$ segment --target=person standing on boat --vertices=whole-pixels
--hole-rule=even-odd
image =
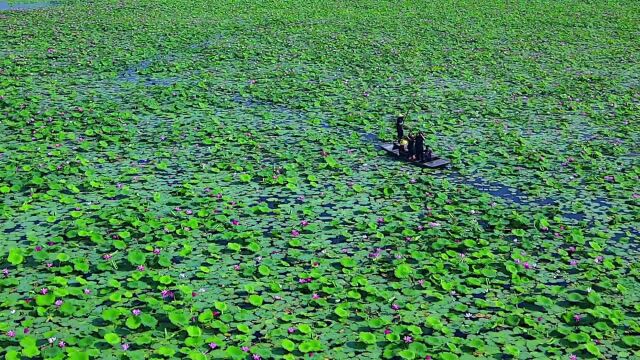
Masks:
[[[415,137],[413,134],[409,133],[408,138],[408,160],[414,160],[416,154],[415,147]]]
[[[419,132],[415,139],[415,146],[416,160],[420,162],[424,162],[425,158],[424,153],[425,153],[424,149],[425,139],[423,132]]]
[[[398,147],[399,152],[399,156],[403,157],[406,156],[407,156],[408,150],[408,140],[406,136],[399,141],[399,149]]]
[[[404,128],[403,130],[404,122],[404,115],[400,114],[397,118],[396,121],[397,141],[399,142],[403,139],[404,135]]]

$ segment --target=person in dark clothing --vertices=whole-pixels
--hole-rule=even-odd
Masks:
[[[416,136],[415,141],[415,146],[416,160],[420,162],[424,162],[425,159],[424,154],[425,153],[424,148],[425,139],[424,134],[421,132]]]
[[[433,154],[432,149],[427,146],[426,148],[425,155],[425,161],[428,162],[433,160]]]
[[[399,115],[396,121],[397,138],[398,142],[400,142],[404,136],[404,131],[403,127],[404,123],[404,115]]]
[[[414,160],[415,154],[416,156],[415,149],[415,137],[413,134],[409,134],[408,137],[408,160]]]

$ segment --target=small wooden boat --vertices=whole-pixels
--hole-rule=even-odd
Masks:
[[[433,153],[431,161],[420,162],[416,161],[410,161],[405,157],[400,155],[398,149],[394,149],[394,144],[386,143],[380,145],[380,148],[390,154],[398,158],[420,167],[427,168],[437,168],[445,166],[451,162],[446,159],[439,157]]]

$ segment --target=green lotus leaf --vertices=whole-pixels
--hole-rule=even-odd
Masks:
[[[306,334],[310,334],[312,331],[312,329],[310,325],[306,324],[300,324],[298,327],[298,329],[301,333]]]
[[[17,265],[22,263],[24,260],[23,252],[22,249],[18,248],[13,248],[13,247],[9,249],[9,254],[7,260],[7,261],[13,265]]]
[[[121,337],[114,333],[107,333],[104,335],[104,339],[110,344],[114,345],[115,344],[119,344],[121,341]]]
[[[250,295],[248,299],[249,303],[253,305],[253,306],[260,307],[263,303],[263,299],[261,296],[253,294],[254,295]]]
[[[343,307],[339,306],[335,308],[334,313],[340,317],[342,318],[346,318],[349,317],[350,313],[350,311]]]
[[[132,329],[136,329],[139,328],[142,323],[142,319],[138,316],[129,316],[126,321],[125,324],[128,328]]]
[[[303,342],[298,346],[298,350],[304,353],[314,352],[321,351],[322,349],[322,343],[318,340],[309,340]]]
[[[163,346],[161,347],[159,347],[156,351],[157,354],[169,357],[172,357],[176,352],[175,350],[169,347]]]
[[[37,295],[36,298],[36,304],[39,306],[48,306],[52,305],[55,301],[56,299],[54,294],[50,292],[45,295]]]
[[[376,337],[373,333],[367,332],[360,332],[359,335],[359,340],[367,344],[375,344],[376,342]]]
[[[187,325],[186,330],[189,336],[193,337],[197,337],[202,336],[203,332],[201,331],[203,330],[198,327],[194,326],[188,326]]]
[[[411,350],[406,349],[399,352],[398,353],[399,356],[403,359],[414,359],[416,358],[416,354],[415,352]]]
[[[155,317],[149,314],[141,314],[140,317],[141,323],[145,326],[150,327],[148,328],[153,328],[157,325],[158,321]]]
[[[144,264],[146,260],[146,256],[142,251],[138,250],[133,250],[128,254],[127,258],[129,262],[133,265],[142,265]]]
[[[189,314],[185,311],[181,310],[175,310],[169,313],[169,318],[170,322],[177,326],[183,326],[187,325],[190,318]]]
[[[284,339],[281,343],[281,347],[290,352],[293,352],[296,348],[296,346],[294,342],[288,339]]]

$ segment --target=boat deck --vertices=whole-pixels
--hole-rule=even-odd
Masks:
[[[451,162],[446,159],[438,157],[437,155],[433,154],[433,158],[432,161],[425,162],[411,161],[408,160],[404,157],[400,156],[398,148],[393,150],[394,144],[385,143],[387,144],[381,144],[380,148],[399,159],[403,160],[414,165],[425,168],[437,168],[445,166]]]

